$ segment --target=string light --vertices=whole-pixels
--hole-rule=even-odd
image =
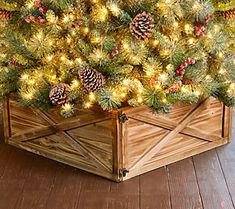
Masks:
[[[127,86],[128,84],[129,86],[129,80],[128,79],[124,79],[123,82],[123,84]]]
[[[24,74],[21,76],[21,80],[25,80],[29,78],[29,75],[28,74]]]
[[[37,35],[38,40],[40,40],[41,41],[43,37],[42,32],[39,32]]]
[[[194,92],[194,93],[196,96],[200,96],[201,94],[201,92],[197,90],[197,91]]]
[[[71,20],[70,19],[68,15],[65,15],[63,19],[64,24],[65,23],[67,23]]]
[[[120,10],[117,5],[118,4],[112,3],[108,5],[109,10],[111,11],[114,16],[119,16],[120,12]]]
[[[165,97],[162,101],[163,103],[167,103],[167,99]]]
[[[33,98],[33,93],[31,92],[24,92],[20,95],[22,95],[22,98],[29,100],[32,100]]]
[[[28,82],[28,84],[33,85],[35,84],[35,80],[34,79],[30,79]]]
[[[91,103],[87,102],[86,104],[85,102],[85,108],[89,109],[91,107]]]
[[[52,46],[53,45],[53,41],[49,41],[49,46]]]
[[[182,86],[181,91],[184,93],[188,93],[190,91],[184,86]]]
[[[74,63],[72,60],[69,60],[68,63],[71,67]]]
[[[89,95],[90,102],[91,100],[92,102],[96,100],[96,97],[94,93],[92,91]]]
[[[201,10],[202,8],[202,6],[197,2],[193,5],[192,10],[195,12],[197,12]]]
[[[219,58],[223,58],[224,56],[225,55],[221,52],[218,54]]]
[[[72,39],[71,38],[67,38],[67,42],[68,44],[72,42]]]
[[[213,37],[211,33],[209,32],[207,35],[208,38],[212,39]]]
[[[72,36],[75,36],[76,35],[76,31],[74,30],[71,32]]]
[[[152,44],[155,48],[160,42],[158,41],[160,40],[155,39]]]
[[[84,34],[87,34],[89,32],[89,28],[87,27],[85,27],[83,31],[84,31]]]
[[[179,25],[179,23],[175,21],[173,24],[174,27],[178,27]]]
[[[139,96],[137,100],[139,102],[137,103],[142,103],[143,102],[143,98]]]
[[[168,75],[166,73],[162,73],[159,77],[160,78],[162,82],[164,82],[168,79]]]
[[[75,79],[71,82],[71,85],[70,85],[73,90],[77,89],[79,86],[79,81]]]
[[[64,56],[61,56],[60,60],[64,62],[66,59],[67,58],[63,55]]]
[[[48,57],[47,55],[47,60],[50,61],[52,61],[53,57],[53,55],[49,55]]]
[[[206,80],[211,80],[211,76],[209,75],[207,75],[206,78]]]
[[[184,29],[187,34],[188,34],[192,33],[194,29],[193,28],[191,24],[185,24]]]
[[[139,88],[138,91],[140,94],[143,93],[143,89],[141,88]]]
[[[63,105],[63,111],[68,112],[70,112],[71,111],[73,107],[70,103],[67,103]]]
[[[117,97],[117,93],[115,91],[111,94],[115,97]]]
[[[214,28],[215,32],[219,32],[220,30],[220,26],[216,24],[215,23]]]
[[[28,8],[29,10],[33,8],[34,6],[34,1],[30,1],[26,3],[27,10]]]
[[[75,18],[73,14],[70,14],[69,16],[70,20],[74,20],[74,18]]]
[[[123,46],[124,49],[129,49],[129,45],[126,43],[124,43]]]
[[[226,69],[222,68],[221,68],[219,72],[219,74],[224,75],[226,73]]]
[[[188,42],[190,45],[194,44],[195,39],[194,38],[190,38],[188,41]]]
[[[162,89],[160,84],[157,84],[154,86],[156,90],[161,90]]]
[[[82,59],[80,58],[76,58],[76,62],[80,64],[82,63]]]
[[[124,98],[125,98],[127,94],[125,93],[121,93],[121,97]]]

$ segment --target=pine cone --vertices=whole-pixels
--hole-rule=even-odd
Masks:
[[[220,11],[219,14],[219,16],[221,16],[226,19],[233,19],[235,16],[235,9],[231,9],[231,10],[224,11]]]
[[[0,11],[0,20],[5,21],[7,21],[11,19],[11,18],[14,14],[14,12],[13,11],[1,10]]]
[[[104,86],[106,81],[104,76],[96,70],[91,68],[85,67],[86,68],[82,68],[79,73],[80,78],[85,88],[89,91],[95,92],[96,91],[100,89]]]
[[[153,31],[154,25],[154,21],[152,17],[145,12],[138,14],[133,20],[130,24],[130,30],[133,36],[140,40],[144,40],[150,37],[151,37]]]
[[[66,103],[67,102],[67,98],[66,89],[67,85],[65,84],[59,83],[61,84],[58,84],[52,87],[49,94],[50,101],[51,101],[53,105],[62,105]]]

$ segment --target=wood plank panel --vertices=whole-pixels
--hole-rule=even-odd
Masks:
[[[203,204],[205,209],[234,209],[234,207],[227,187],[218,158],[218,157],[215,150],[212,150],[205,153],[203,153],[193,157],[196,173],[197,178],[200,191],[202,198]]]
[[[169,188],[168,179],[168,173],[166,167],[164,167],[159,169],[140,176],[140,187],[141,193],[140,191],[141,205],[141,209],[156,209],[157,206],[157,209],[171,209],[171,196]]]
[[[15,206],[19,197],[20,196],[24,186],[26,180],[29,176],[31,172],[32,162],[31,154],[20,150],[14,149],[11,155],[10,156],[6,167],[4,173],[0,179],[0,209],[15,209]]]
[[[186,159],[178,162],[167,166],[168,170],[169,184],[170,187],[171,203],[173,209],[189,209],[193,208],[198,209],[202,209],[203,207],[201,197],[200,195],[196,177],[194,167],[192,160],[192,158],[188,158]]]
[[[87,173],[79,171],[78,169],[71,168],[67,166],[63,166],[61,165],[57,173],[54,181],[54,185],[53,189],[48,196],[46,204],[44,208],[42,209],[78,209],[78,203],[81,190],[82,186],[82,183],[86,177]]]
[[[19,133],[26,130],[32,130],[32,131],[36,128],[42,128],[47,126],[48,125],[46,121],[41,118],[40,116],[33,113],[30,108],[24,108],[18,105],[17,105],[16,101],[12,100],[11,99],[9,103],[10,109],[10,120],[12,135]]]
[[[235,140],[232,140],[232,143],[227,145],[223,147],[217,148],[217,152],[220,162],[223,172],[229,191],[230,194],[233,201],[233,205],[235,205]],[[235,122],[234,120],[233,127],[233,139],[235,139]],[[235,116],[235,111],[233,114],[234,118]]]
[[[95,176],[88,174],[87,174],[85,178],[83,180],[81,187],[81,191],[79,196],[79,200],[77,206],[78,209],[82,208],[93,209],[97,209],[97,206],[102,209],[108,209],[108,203],[107,203],[110,190],[111,182],[100,177]]]
[[[110,194],[111,192],[109,203],[110,208],[117,209],[123,208],[124,209],[139,209],[141,208],[140,201],[140,177],[135,177],[129,181],[123,182],[119,184],[113,183],[112,181],[111,185]]]
[[[19,209],[22,208],[28,209],[32,208],[37,209],[45,209],[47,201],[49,197],[49,196],[52,192],[54,190],[55,182],[54,183],[56,173],[60,172],[60,167],[57,163],[50,160],[46,160],[42,158],[35,155],[34,155],[29,156],[33,159],[31,172],[26,180],[22,190],[21,193],[17,199],[17,203],[15,204],[15,208]]]

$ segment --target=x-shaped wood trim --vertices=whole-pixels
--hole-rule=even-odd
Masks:
[[[141,169],[142,166],[147,162],[163,148],[168,143],[186,127],[198,113],[202,111],[203,107],[204,109],[209,102],[210,104],[210,99],[208,99],[200,103],[195,106],[182,118],[178,124],[172,131],[167,133],[160,141],[158,140],[153,146],[148,149],[142,157],[135,162],[131,168],[128,169],[132,170],[136,170]]]
[[[40,110],[36,108],[31,108],[33,112],[40,116],[43,119],[47,122],[49,126],[37,129],[32,132],[32,130],[29,131],[22,134],[11,137],[11,141],[26,142],[34,140],[43,137],[49,136],[53,134],[55,134],[68,140],[65,141],[72,147],[84,156],[87,160],[91,161],[97,165],[95,166],[101,167],[110,173],[112,171],[106,164],[102,162],[102,159],[101,159],[91,151],[87,149],[84,145],[77,140],[76,140],[67,133],[67,131],[72,129],[77,128],[91,124],[90,121],[80,122],[78,120],[69,123],[69,127],[64,126],[65,124],[63,123],[57,124],[50,118],[44,113]],[[104,121],[111,117],[108,116],[107,117],[100,119],[96,119],[92,120],[93,123],[100,122]]]

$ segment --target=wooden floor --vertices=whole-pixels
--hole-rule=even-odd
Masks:
[[[151,172],[123,183],[118,184],[59,163],[17,149],[4,144],[0,141],[0,209],[204,209],[235,209],[235,139],[232,144],[210,151]],[[232,127],[235,131],[235,122]]]

